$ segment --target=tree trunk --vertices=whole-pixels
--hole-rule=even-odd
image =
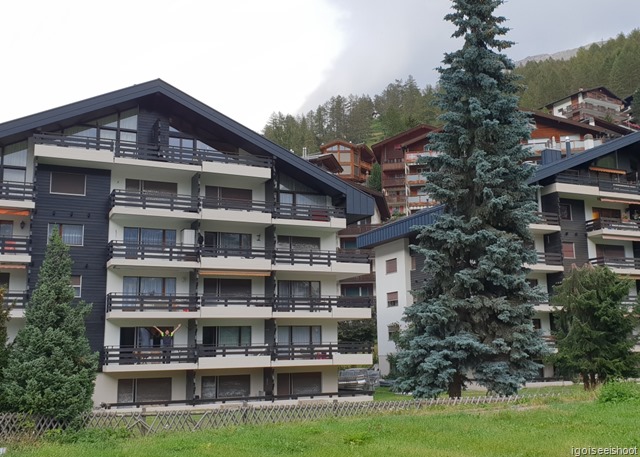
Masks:
[[[460,398],[462,393],[462,389],[463,381],[462,375],[460,373],[456,373],[448,387],[448,392],[449,398]]]
[[[586,391],[590,390],[590,382],[589,377],[587,373],[583,373],[582,375],[583,383],[584,390]]]
[[[596,375],[595,373],[590,373],[591,387],[592,390],[595,389],[597,384]]]

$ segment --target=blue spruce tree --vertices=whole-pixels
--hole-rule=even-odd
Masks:
[[[435,224],[422,228],[417,249],[426,257],[425,270],[429,276],[422,289],[417,291],[415,303],[406,310],[405,319],[408,326],[400,338],[397,365],[400,374],[397,389],[413,392],[416,397],[433,397],[443,392],[458,398],[471,377],[492,392],[505,395],[513,394],[528,380],[536,376],[540,365],[534,361],[546,354],[545,344],[532,325],[533,303],[541,297],[527,282],[525,263],[535,263],[536,257],[528,225],[536,219],[535,191],[525,183],[534,170],[523,164],[528,154],[520,144],[530,133],[527,116],[517,109],[518,78],[512,73],[515,64],[500,52],[513,44],[500,38],[509,30],[501,25],[506,19],[493,14],[503,0],[452,0],[454,12],[445,16],[457,27],[453,36],[465,40],[462,49],[445,55],[440,72],[441,77],[438,104],[442,111],[443,130],[430,138],[439,156],[424,158],[428,167],[426,191],[436,200],[446,205],[445,211]]]

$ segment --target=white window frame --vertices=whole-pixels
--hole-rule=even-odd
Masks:
[[[60,238],[64,240],[61,232],[62,228],[60,227],[69,226],[80,226],[82,229],[81,240],[81,244],[71,244],[64,242],[69,246],[80,247],[84,246],[84,233],[85,229],[84,224],[79,224],[59,223],[49,223],[48,226],[47,239],[47,243],[51,236],[52,232],[52,226],[58,226],[60,233],[59,231]]]
[[[74,291],[74,298],[81,298],[82,294],[82,275],[72,275],[71,278],[71,285]],[[73,284],[73,278],[79,278],[79,284],[77,285]]]

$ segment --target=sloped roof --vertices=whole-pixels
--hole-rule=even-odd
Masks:
[[[525,112],[532,115],[534,118],[538,118],[576,128],[580,130],[585,131],[592,133],[599,134],[607,134],[612,133],[605,128],[579,122],[569,119],[563,117],[557,116],[539,111],[533,110],[522,110]]]
[[[623,102],[623,100],[607,88],[604,86],[600,86],[587,89],[581,89],[544,105],[542,108],[551,108],[555,104],[560,101],[564,100],[578,94],[586,92],[599,91],[606,93],[607,96],[617,99]]]
[[[536,183],[546,178],[578,166],[587,163],[618,150],[636,144],[640,144],[640,132],[636,132],[631,134],[609,141],[599,146],[590,149],[577,155],[554,162],[547,165],[538,167],[535,174],[528,182],[530,184]]]
[[[6,144],[26,138],[43,129],[55,130],[95,114],[97,118],[115,108],[122,109],[131,108],[143,99],[170,109],[176,116],[188,117],[214,131],[218,132],[249,153],[260,155],[269,154],[278,161],[278,167],[296,175],[302,174],[307,183],[330,195],[336,196],[343,193],[346,197],[346,209],[349,223],[374,214],[374,202],[372,197],[349,185],[339,178],[326,173],[319,168],[269,140],[160,79],[157,79],[101,95],[0,124],[0,143]]]

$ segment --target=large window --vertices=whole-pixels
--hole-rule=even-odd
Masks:
[[[250,396],[250,375],[230,375],[228,376],[203,376],[201,382],[201,398],[206,399],[229,398],[241,398]]]
[[[77,136],[109,142],[128,142],[135,143],[137,140],[137,125],[138,117],[137,108],[120,112],[102,118],[64,129],[63,134],[70,136]]]
[[[138,245],[172,246],[176,246],[176,230],[166,229],[157,229],[133,227],[125,227],[124,232],[124,240],[125,244]]]
[[[280,175],[279,192],[279,202],[283,204],[288,204],[302,206],[314,206],[327,207],[327,200],[325,195],[319,194],[311,188],[285,175]]]
[[[251,326],[219,326],[215,327],[211,326],[203,326],[203,345],[222,346],[230,346],[234,347],[239,346],[251,346]]]
[[[0,220],[0,237],[12,237],[13,235],[13,221],[7,220]]]
[[[54,232],[58,233],[64,243],[70,246],[83,246],[83,241],[84,229],[83,225],[67,224],[49,224],[48,229],[48,238],[50,238]]]
[[[11,182],[22,183],[26,182],[27,150],[27,141],[12,144],[0,147],[0,182]]]
[[[135,277],[125,276],[123,279],[123,294],[126,295],[136,296],[140,295],[153,296],[168,296],[175,295],[176,291],[176,278],[168,277]]]
[[[278,282],[278,297],[287,297],[312,298],[320,297],[320,281],[292,281],[282,280]]]
[[[245,233],[210,232],[205,232],[204,241],[205,247],[210,247],[215,249],[220,255],[242,256],[250,253],[252,246],[252,235]]]
[[[278,326],[278,336],[277,334],[278,344],[321,344],[322,338],[321,326]]]
[[[142,192],[152,194],[162,194],[177,195],[177,183],[154,181],[131,179],[126,179],[125,184],[125,190],[132,192]]]
[[[50,193],[55,194],[78,195],[82,196],[86,195],[86,175],[74,173],[56,172],[51,172]]]
[[[277,237],[277,248],[282,250],[303,252],[308,251],[320,250],[320,238],[312,237],[290,236],[285,236],[281,235]]]
[[[205,278],[203,281],[205,295],[226,296],[244,296],[248,297],[251,296],[252,287],[250,279]]]
[[[398,293],[396,290],[395,292],[391,292],[387,293],[387,306],[390,307],[397,307],[399,303],[398,300]]]
[[[574,259],[576,258],[575,253],[575,244],[572,242],[562,242],[562,253],[564,258],[567,259]]]
[[[277,395],[311,395],[320,394],[322,391],[322,376],[320,372],[308,372],[306,373],[279,373],[277,376]]]
[[[149,402],[156,402],[161,403],[171,400],[171,390],[172,378],[149,378],[147,379],[122,379],[118,380],[118,386],[117,399],[118,403]]]

